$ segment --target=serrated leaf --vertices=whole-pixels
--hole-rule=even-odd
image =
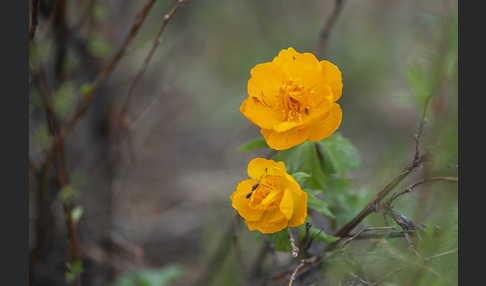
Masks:
[[[340,239],[339,237],[336,237],[332,235],[327,234],[321,229],[315,228],[317,227],[312,226],[309,232],[310,232],[310,236],[316,241],[320,242],[333,243]]]
[[[275,250],[285,252],[289,252],[291,251],[291,247],[288,233],[287,228],[284,229],[278,232],[272,234],[268,234],[272,242],[273,240]]]
[[[290,175],[298,182],[301,187],[305,185],[306,181],[312,176],[304,172],[297,172]]]
[[[338,133],[336,133],[321,141],[317,142],[318,150],[323,161],[322,166],[325,173],[343,175],[349,170],[359,168],[360,164],[360,157],[356,148],[349,140]]]
[[[316,228],[313,224],[309,230],[309,234],[315,241],[322,242],[332,243],[340,239],[337,237],[327,234],[324,230]],[[306,221],[306,223],[299,226],[299,230],[300,238],[303,239],[305,235],[306,231],[306,224],[308,223],[312,223],[312,218],[309,216],[307,216]]]
[[[316,197],[315,195],[308,191],[306,191],[308,194],[308,199],[307,203],[308,207],[319,213],[331,218],[335,218],[334,214],[333,214],[329,208],[329,207],[328,203]]]
[[[239,151],[244,152],[248,152],[252,151],[256,149],[263,148],[268,148],[268,146],[265,141],[264,138],[256,138],[248,143],[243,145],[239,147]]]

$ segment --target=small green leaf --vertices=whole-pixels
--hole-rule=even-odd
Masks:
[[[309,191],[305,191],[308,193],[308,199],[307,203],[308,207],[319,213],[320,213],[326,216],[334,219],[335,217],[334,215],[329,208],[329,207],[328,203],[316,197],[313,193]]]
[[[74,96],[74,90],[75,92],[74,86],[70,81],[61,85],[56,91],[53,95],[52,100],[53,98],[53,107],[54,111],[58,117],[62,119],[65,118],[74,102],[75,97]]]
[[[324,230],[316,228],[313,224],[309,230],[309,235],[316,241],[321,242],[332,243],[340,239],[339,238],[325,233]],[[312,218],[308,215],[305,221],[307,222],[299,226],[299,236],[302,240],[304,238],[306,231],[306,223],[313,223],[312,222]]]
[[[316,241],[320,242],[333,243],[340,239],[339,237],[336,237],[332,235],[326,234],[324,231],[313,226],[312,226],[310,230],[310,236]]]
[[[284,229],[278,232],[271,234],[269,234],[270,239],[274,242],[274,246],[275,250],[285,252],[289,252],[291,251],[291,247],[288,233],[287,228]]]
[[[317,143],[318,149],[322,160],[323,168],[325,173],[343,175],[349,170],[359,168],[360,164],[360,158],[357,150],[351,142],[340,134],[336,133]]]
[[[78,260],[75,261],[70,263],[67,263],[66,265],[68,270],[67,271],[65,274],[66,279],[69,283],[70,282],[74,281],[79,274],[83,272],[83,270],[82,261]]]
[[[183,272],[180,266],[176,264],[169,264],[159,269],[142,269],[121,274],[115,281],[114,284],[116,286],[140,286],[144,285],[153,286],[162,286],[169,285],[169,283],[181,276]]]
[[[304,172],[297,172],[290,175],[298,182],[301,187],[305,185],[306,181],[312,176]]]
[[[101,38],[93,37],[89,40],[88,44],[88,48],[91,54],[94,56],[98,58],[103,58],[107,56],[110,52],[111,48],[108,42]]]
[[[80,88],[80,93],[84,96],[90,93],[91,93],[92,89],[92,85],[90,84],[83,84]]]
[[[424,105],[427,97],[431,94],[431,80],[429,74],[425,71],[423,67],[418,64],[414,64],[409,67],[408,71],[408,75],[409,83],[413,91],[415,96],[420,104]]]
[[[265,141],[264,138],[256,138],[248,143],[243,145],[239,147],[239,151],[244,152],[248,152],[252,151],[256,149],[263,148],[268,148],[268,146]]]
[[[42,124],[35,130],[34,135],[35,139],[43,146],[45,146],[49,144],[50,138],[48,130],[46,125]]]
[[[83,213],[83,208],[79,206],[77,206],[71,211],[71,215],[73,220],[75,224],[78,222],[81,217]]]
[[[62,189],[61,190],[58,195],[60,200],[63,202],[71,202],[75,199],[76,199],[78,195],[76,191],[71,185],[68,186]]]

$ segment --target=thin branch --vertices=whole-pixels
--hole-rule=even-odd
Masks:
[[[32,41],[34,39],[36,32],[38,24],[38,13],[40,0],[32,0],[31,13],[31,21],[29,29],[29,39]]]
[[[425,183],[427,183],[437,181],[458,182],[458,178],[456,177],[451,177],[435,176],[437,177],[432,177],[423,179],[405,188],[405,190],[398,192],[394,193],[386,203],[384,203],[384,206],[388,208],[390,207],[392,202],[400,196],[411,192],[417,187]]]
[[[440,257],[451,254],[455,253],[459,250],[456,248],[445,252],[430,256],[425,258],[425,261],[428,261],[432,259]]]
[[[376,210],[381,200],[401,182],[416,168],[425,160],[425,156],[419,156],[418,160],[414,160],[412,164],[406,168],[388,184],[379,192],[377,194],[374,199],[369,202],[355,217],[338,231],[335,236],[342,237],[346,236],[365,218],[370,214]]]
[[[319,35],[319,41],[316,49],[315,52],[318,57],[322,58],[325,54],[326,49],[329,37],[335,24],[341,13],[343,9],[344,0],[335,0],[335,4],[334,8]]]
[[[128,47],[136,35],[156,0],[148,0],[143,9],[139,12],[135,22],[132,26],[128,35],[125,39],[117,53],[111,58],[90,86],[88,92],[84,95],[71,116],[67,119],[65,124],[61,128],[60,136],[63,137],[73,128],[80,118],[85,114],[95,97],[95,93],[112,73],[125,53]]]
[[[51,136],[56,137],[59,133],[59,125],[52,107],[51,96],[51,91],[48,86],[45,72],[41,66],[37,71],[32,71],[32,77],[39,90],[40,97],[43,103],[49,130]],[[71,215],[73,207],[71,203],[63,202],[64,216],[67,230],[71,253],[71,262],[73,263],[80,260],[80,255],[78,238],[74,222]],[[61,137],[61,140],[57,140],[54,146],[54,153],[52,154],[56,164],[57,181],[61,189],[63,189],[69,186],[69,177],[65,163],[64,148],[64,142]],[[80,285],[79,275],[73,282],[75,286]],[[52,157],[48,156],[45,163],[48,167]]]
[[[289,235],[289,239],[291,246],[291,254],[293,257],[297,257],[299,253],[299,249],[297,245],[296,246],[296,241],[292,232],[290,228],[287,228],[288,233]]]
[[[307,259],[302,259],[299,264],[294,271],[293,271],[289,281],[289,286],[292,286],[294,282],[299,271],[307,264],[311,264],[315,262],[317,258],[318,257],[314,256]]]
[[[169,12],[164,16],[161,26],[152,46],[141,68],[138,72],[131,84],[129,88],[128,94],[125,101],[120,113],[122,116],[126,114],[128,109],[133,92],[138,82],[142,77],[146,70],[155,52],[161,41],[160,40],[165,28],[177,10],[184,2],[184,0],[176,0],[176,2]]]
[[[81,29],[89,18],[91,18],[91,16],[93,13],[93,9],[96,3],[96,0],[87,0],[89,1],[83,13],[82,13],[78,23],[74,26],[73,30],[77,31]]]
[[[364,232],[370,231],[381,230],[387,230],[394,229],[394,227],[386,226],[384,227],[366,227],[357,232],[353,235],[347,239],[343,242],[343,247],[350,242],[355,239],[359,236]]]

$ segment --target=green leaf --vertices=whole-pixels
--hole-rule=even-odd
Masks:
[[[423,67],[418,64],[414,64],[409,67],[408,71],[408,75],[409,83],[413,91],[415,96],[420,104],[424,105],[427,98],[431,93],[431,80],[429,74],[425,71]]]
[[[83,213],[83,208],[79,206],[77,206],[71,211],[71,215],[73,220],[75,224],[78,222],[81,217]]]
[[[114,285],[117,286],[139,286],[143,285],[152,286],[163,286],[167,285],[174,280],[181,276],[183,272],[180,266],[176,264],[170,264],[158,269],[142,269],[135,271],[127,272],[121,275],[115,280]]]
[[[90,84],[83,84],[80,88],[80,93],[84,96],[90,93],[92,89],[92,85]]]
[[[75,199],[76,199],[78,195],[76,191],[72,186],[68,185],[68,186],[62,189],[61,190],[58,195],[59,199],[63,202],[71,202]]]
[[[75,97],[74,96],[75,91],[74,86],[71,82],[67,82],[62,84],[56,91],[53,95],[52,100],[53,98],[53,107],[54,111],[58,117],[62,119],[65,118],[74,102]]]
[[[288,233],[287,228],[284,229],[278,232],[271,234],[269,234],[270,240],[274,242],[274,246],[275,250],[285,252],[289,252],[291,251],[291,247]]]
[[[66,265],[68,270],[67,271],[65,274],[65,277],[68,282],[72,282],[79,274],[83,272],[83,270],[82,261],[78,260],[75,261],[70,263],[67,263]]]
[[[35,131],[34,134],[34,138],[43,146],[45,146],[49,144],[50,138],[48,130],[46,125],[45,124],[41,124]]]
[[[304,172],[297,172],[290,175],[298,182],[301,187],[305,185],[307,181],[307,180],[312,176]]]
[[[93,37],[92,36],[89,40],[88,44],[88,48],[91,54],[96,57],[99,58],[103,58],[107,56],[110,52],[111,48],[108,42],[101,38]]]
[[[347,171],[352,169],[356,169],[360,167],[360,158],[357,149],[353,146],[349,140],[338,133],[336,133],[321,141],[317,143],[318,149],[319,152],[323,161],[323,168],[325,173],[332,174],[344,175]]]
[[[310,236],[316,241],[321,242],[332,243],[340,239],[337,237],[327,234],[324,230],[316,228],[313,224],[309,230],[309,232]],[[306,224],[308,223],[312,223],[312,218],[309,216],[307,216],[306,221],[307,222],[299,226],[299,236],[302,240],[304,238],[306,231]]]
[[[308,194],[308,199],[307,204],[309,209],[310,208],[317,212],[334,219],[335,217],[334,215],[329,208],[329,207],[328,203],[320,199],[313,194],[314,193],[319,192],[318,190],[313,192],[306,190],[305,190]]]
[[[298,146],[278,152],[272,159],[285,162],[289,173],[294,173],[303,172],[312,176],[304,182],[303,188],[312,189],[319,189],[323,191],[341,191],[350,187],[352,182],[348,179],[342,177],[347,170],[358,167],[360,160],[355,147],[346,139],[340,135],[336,134],[329,140],[315,143],[311,142],[306,142]],[[318,154],[318,147],[320,151],[325,150],[324,154]]]
[[[239,147],[239,151],[244,152],[248,152],[252,151],[256,149],[263,148],[268,148],[268,144],[267,146],[265,139],[261,137],[262,138],[257,138],[251,141],[250,142]]]
[[[309,232],[310,232],[310,236],[316,241],[320,242],[333,243],[340,239],[339,237],[336,237],[332,235],[327,234],[321,229],[315,228],[317,227],[312,226]]]

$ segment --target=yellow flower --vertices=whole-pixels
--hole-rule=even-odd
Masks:
[[[242,181],[238,184],[235,191],[231,197],[232,205],[244,219],[250,231],[257,230],[263,233],[273,233],[279,231],[288,226],[293,227],[298,226],[304,223],[307,213],[307,193],[301,190],[299,185],[292,176],[288,174],[284,163],[262,158],[256,158],[251,160],[248,166],[248,176],[251,178]]]
[[[339,68],[328,61],[319,61],[312,53],[298,53],[291,47],[281,51],[273,61],[256,65],[251,71],[251,77],[248,82],[247,91],[249,96],[240,107],[241,113],[252,122],[261,128],[261,133],[270,147],[277,150],[284,150],[300,144],[307,140],[312,141],[319,141],[329,136],[339,127],[342,117],[342,110],[336,102],[342,95],[342,77]]]

